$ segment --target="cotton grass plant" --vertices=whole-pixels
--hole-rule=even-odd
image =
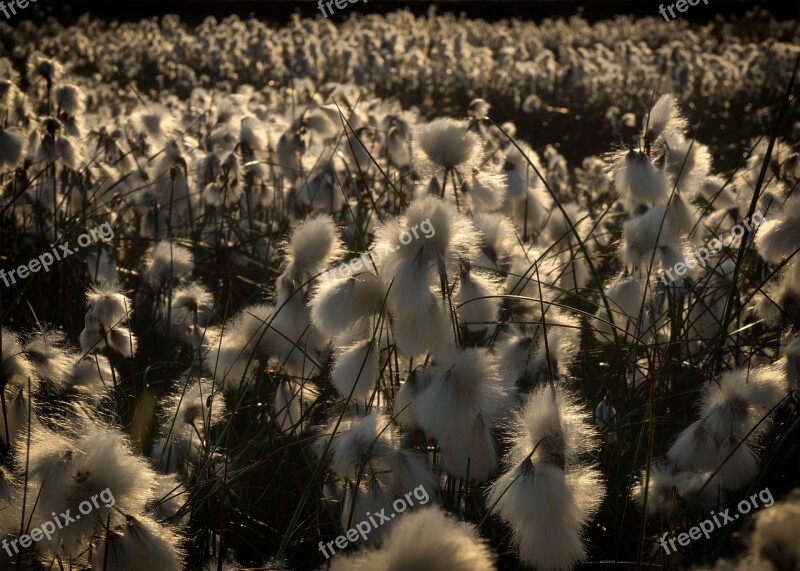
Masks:
[[[1,569],[491,569],[713,564],[723,556],[782,570],[797,548],[778,524],[794,517],[790,490],[798,486],[797,395],[800,366],[797,203],[800,160],[785,122],[796,118],[796,31],[777,21],[765,24],[774,37],[748,43],[717,21],[707,54],[688,41],[675,43],[676,57],[635,37],[674,35],[656,20],[603,22],[495,23],[401,12],[339,24],[293,18],[283,29],[234,17],[189,29],[174,16],[113,26],[86,18],[71,28],[52,22],[38,31],[40,54],[13,29],[0,47],[0,237],[9,267],[100,222],[112,225],[115,236],[0,294],[3,324],[0,342],[0,539],[12,539],[107,487],[117,501],[12,557],[0,550]],[[668,558],[657,540],[766,486],[788,501],[759,515],[751,538],[743,543],[721,534]],[[757,140],[701,139],[693,101],[700,92],[715,106],[740,97],[757,99],[771,125]],[[586,156],[519,132],[530,116],[557,120],[583,109],[602,118],[603,143]],[[323,562],[315,547],[385,509],[421,485],[436,505],[412,507],[348,551]],[[759,208],[765,221],[668,286],[654,278]],[[363,262],[346,276],[324,279],[324,272],[355,259]],[[729,167],[716,157],[726,147],[736,147],[743,160]],[[403,235],[424,222],[436,231],[406,242]],[[433,98],[442,94],[451,102],[434,110]],[[367,250],[387,252],[363,263]],[[440,38],[448,25],[458,42]],[[91,34],[105,49],[92,53]]]

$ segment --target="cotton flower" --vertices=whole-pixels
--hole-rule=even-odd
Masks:
[[[369,398],[375,388],[375,383],[378,379],[379,373],[379,361],[378,348],[372,340],[365,340],[348,347],[342,347],[334,352],[335,361],[331,373],[332,382],[342,397],[346,398],[352,395],[353,399],[364,400]]]
[[[498,350],[503,369],[504,383],[507,387],[517,387],[521,392],[525,393],[551,377],[566,375],[574,357],[578,339],[578,322],[551,309],[547,314],[543,324],[539,312],[531,320],[536,324],[532,327],[513,326],[498,340]],[[547,337],[546,345],[544,338],[545,330]]]
[[[599,317],[594,320],[592,328],[594,333],[600,340],[609,341],[615,338],[612,329],[616,329],[616,335],[624,339],[628,337],[641,337],[646,328],[648,313],[644,305],[646,301],[644,285],[640,279],[634,276],[626,277],[620,275],[605,287],[605,294],[609,306],[610,314],[602,304],[599,313]]]
[[[311,310],[311,319],[315,326],[325,335],[332,338],[350,327],[355,326],[364,319],[378,312],[383,304],[384,294],[381,282],[377,276],[369,271],[363,271],[343,278],[323,279],[318,281],[316,288],[309,303]]]
[[[704,388],[701,404],[701,418],[684,431],[669,450],[668,456],[680,466],[697,471],[714,470],[719,468],[718,479],[723,488],[733,490],[741,489],[757,474],[758,460],[752,446],[770,425],[769,414],[785,395],[787,388],[785,374],[777,365],[750,370],[733,370],[722,375],[718,383],[708,382]]]
[[[208,444],[208,429],[221,421],[225,412],[225,404],[218,389],[215,391],[210,380],[186,378],[176,385],[174,394],[167,398],[163,405],[161,428],[162,438],[157,442],[151,455],[151,459],[156,467],[166,472],[179,471],[186,474]]]
[[[160,311],[169,335],[191,345],[194,349],[200,347],[207,328],[209,324],[213,305],[213,298],[206,288],[199,283],[191,283],[185,286],[181,286],[174,289],[171,296],[171,305],[169,298],[165,297],[164,304]]]
[[[604,492],[597,469],[582,459],[595,445],[596,434],[570,395],[560,389],[543,386],[531,394],[526,405],[515,418],[512,446],[504,461],[507,470],[492,484],[487,493],[487,506],[501,517],[513,530],[514,543],[523,562],[539,569],[569,569],[587,556],[581,537],[582,531],[601,503]]]
[[[13,130],[0,128],[0,168],[6,168],[13,169],[18,166],[22,157],[24,145],[24,139],[17,133]]]
[[[501,418],[506,406],[511,403],[509,392],[502,384],[498,364],[495,357],[479,349],[468,349],[447,355],[437,365],[436,372],[429,385],[418,394],[414,412],[417,421],[427,434],[438,441],[443,455],[445,464],[453,474],[483,480],[493,471],[496,461],[496,452],[489,425]],[[440,411],[449,411],[446,417]]]
[[[466,327],[470,330],[482,330],[490,327],[490,323],[497,319],[498,312],[502,290],[502,285],[488,274],[477,271],[467,271],[465,267],[459,275],[460,281],[455,296],[455,302],[458,306],[458,314],[459,324]]]
[[[286,280],[286,288],[299,288],[322,271],[329,264],[340,257],[343,251],[341,241],[338,237],[335,224],[330,216],[320,216],[304,221],[293,230],[286,247],[286,267],[283,274]],[[284,294],[288,296],[288,291]]]
[[[755,239],[759,252],[768,262],[777,263],[793,254],[800,246],[800,195],[796,195],[787,199],[780,215],[765,221],[758,229]]]
[[[55,89],[54,96],[56,104],[59,110],[71,116],[77,115],[83,110],[84,104],[84,95],[80,87],[73,84],[65,84]]]
[[[697,472],[683,471],[665,463],[656,463],[651,466],[647,490],[647,510],[649,515],[663,518],[669,521],[673,521],[687,514],[687,510],[692,507],[691,513],[699,514],[713,508],[717,508],[722,504],[721,489],[718,479],[712,477],[712,472]],[[644,504],[646,475],[643,473],[638,484],[632,489],[632,495],[641,508]]]
[[[375,410],[362,418],[347,419],[340,424],[330,448],[331,464],[338,476],[354,482],[358,479],[358,474],[380,473],[381,469],[385,469],[394,456],[396,436],[389,417]],[[330,437],[336,423],[331,423],[328,430],[320,437],[317,446],[322,447]]]
[[[183,554],[180,548],[180,537],[168,527],[157,523],[147,516],[126,516],[124,521],[113,527],[106,542],[105,534],[100,536],[97,543],[97,550],[91,557],[98,567],[104,565],[109,569],[124,571],[131,571],[142,568],[153,569],[162,569],[166,571],[176,571],[182,568]]]
[[[793,532],[800,523],[800,505],[796,489],[790,498],[772,507],[760,511],[755,516],[755,525],[750,542],[750,551],[761,561],[770,563],[772,569],[789,569],[796,568],[800,559],[800,547]]]
[[[28,63],[28,77],[29,81],[34,82],[40,78],[44,79],[51,85],[58,80],[63,72],[63,66],[57,61],[43,56],[37,52]]]
[[[130,358],[136,352],[137,340],[133,333],[124,325],[128,320],[129,312],[132,307],[130,299],[121,292],[117,284],[103,284],[92,289],[87,292],[87,303],[88,309],[84,319],[85,326],[80,335],[81,350],[85,353],[92,352],[107,348]]]
[[[544,171],[537,154],[524,143],[508,146],[504,168],[507,178],[507,185],[506,198],[504,202],[504,211],[512,220],[525,237],[538,232],[545,221],[548,213],[552,207],[552,198],[546,189],[541,179]]]
[[[366,474],[362,482],[357,485],[348,485],[343,503],[340,522],[343,530],[353,528],[359,522],[368,521],[370,515],[380,513],[390,513],[392,504],[392,498],[389,492],[379,479],[374,477],[370,474]],[[366,541],[370,544],[374,544],[380,540],[382,536],[388,532],[390,528],[391,522],[371,531]]]
[[[171,475],[164,475],[158,474],[156,484],[153,490],[152,497],[149,501],[147,507],[147,511],[152,514],[155,519],[160,521],[175,516],[186,504],[188,500],[188,492],[175,476]],[[184,516],[182,523],[186,523],[189,517]]]
[[[166,240],[161,240],[149,253],[147,266],[143,275],[144,279],[154,288],[160,287],[172,280],[177,280],[189,277],[194,268],[194,262],[192,252],[184,247]]]
[[[273,305],[259,304],[245,307],[228,324],[222,338],[209,343],[209,351],[205,354],[204,363],[205,369],[227,388],[237,386],[248,378],[260,360],[279,353],[286,346],[285,335],[274,324],[273,316],[275,309]]]
[[[643,153],[631,150],[617,167],[616,174],[616,189],[624,199],[629,207],[632,203],[636,202],[652,206],[660,204],[666,204],[669,194],[669,190],[667,180],[663,172],[653,165],[649,158]]]
[[[381,545],[379,549],[347,557],[341,556],[334,558],[331,571],[365,571],[375,569],[419,569],[461,571],[493,571],[495,567],[492,554],[471,525],[457,521],[447,515],[437,507],[430,507],[401,516]]]
[[[470,173],[482,150],[479,138],[473,133],[467,130],[467,123],[450,119],[442,118],[434,120],[420,128],[416,140],[419,146],[418,156],[425,162],[427,171],[431,173],[437,168],[447,171],[455,170],[462,172]]]
[[[602,436],[604,442],[611,444],[617,443],[617,435],[616,431],[610,431],[610,429],[617,421],[617,412],[606,396],[598,405],[595,410],[594,414],[597,427]]]
[[[654,250],[675,250],[676,234],[666,215],[667,209],[663,206],[658,206],[648,209],[643,215],[632,218],[623,225],[623,244],[622,257],[625,262],[637,268],[641,268],[645,270],[651,266],[653,260],[658,258],[654,255]],[[665,268],[669,266],[665,261]]]
[[[648,113],[643,117],[643,128],[648,128],[645,137],[655,138],[669,131],[685,131],[686,127],[686,121],[681,116],[677,106],[677,102],[675,98],[672,94],[663,94],[656,102]]]
[[[63,383],[69,371],[75,363],[77,358],[66,346],[64,336],[58,332],[45,330],[33,335],[26,343],[24,347],[24,353],[39,378],[47,381],[58,387]]]
[[[398,423],[408,428],[415,428],[419,427],[419,418],[417,410],[418,399],[418,395],[429,387],[435,375],[434,372],[428,369],[419,369],[411,372],[395,396],[394,405],[394,417]]]
[[[64,382],[66,388],[94,401],[98,401],[107,396],[113,385],[113,376],[111,365],[107,358],[95,353],[84,357],[75,363]]]
[[[51,512],[63,512],[67,507],[77,514],[79,503],[108,490],[112,496],[114,503],[95,505],[90,517],[84,517],[57,531],[48,548],[57,551],[62,549],[68,557],[77,555],[93,533],[115,507],[128,513],[136,513],[144,509],[145,503],[155,483],[155,476],[142,459],[129,451],[127,442],[121,433],[100,425],[90,425],[86,435],[73,440],[62,437],[48,431],[38,430],[32,437],[36,452],[31,458],[29,471],[31,480],[39,487],[38,501],[35,505],[36,513],[48,520]]]

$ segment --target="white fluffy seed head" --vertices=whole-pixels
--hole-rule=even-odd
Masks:
[[[655,137],[657,137],[667,132],[674,131],[683,132],[686,127],[686,120],[681,117],[675,96],[671,94],[664,94],[655,103],[649,113],[644,115],[642,127],[644,128]]]
[[[628,209],[636,202],[652,206],[659,204],[666,204],[669,194],[668,182],[663,172],[652,163],[646,154],[631,150],[617,167],[616,174],[616,189],[623,198]]]
[[[385,295],[381,280],[371,271],[363,271],[343,278],[323,279],[319,280],[309,303],[311,311],[311,320],[321,333],[330,339],[379,311],[383,303]]]
[[[376,344],[371,340],[365,340],[346,347],[337,348],[334,353],[334,363],[331,373],[331,380],[341,396],[347,398],[351,395],[354,400],[368,400],[375,388],[375,384],[379,376],[379,350]]]
[[[368,571],[378,569],[407,570],[491,571],[496,569],[491,552],[478,535],[473,526],[460,522],[448,516],[439,507],[431,506],[400,517],[379,549],[347,557],[338,557],[333,560],[331,571]]]
[[[398,438],[389,416],[378,410],[374,410],[369,414],[363,417],[344,420],[339,426],[330,449],[331,465],[338,476],[356,482],[359,473],[378,473],[390,469]],[[318,441],[323,445],[331,436],[335,421]]]
[[[418,146],[415,150],[418,158],[422,160],[428,171],[432,172],[438,169],[458,169],[468,173],[472,173],[472,168],[480,157],[482,146],[478,136],[467,129],[468,125],[463,121],[458,121],[448,118],[438,118],[423,126],[418,129],[416,140]]]
[[[194,261],[192,252],[184,247],[167,240],[162,240],[151,250],[148,256],[148,262],[143,276],[152,287],[157,288],[165,284],[171,279],[176,280],[189,277],[194,268]]]
[[[501,282],[485,272],[475,270],[467,272],[463,270],[460,275],[460,281],[454,297],[454,304],[457,304],[459,325],[465,326],[469,329],[474,331],[483,330],[489,327],[497,318],[500,302],[500,296],[503,292],[503,286]]]
[[[448,354],[437,363],[436,373],[429,387],[419,394],[416,407],[419,423],[428,434],[438,440],[454,442],[464,431],[472,430],[475,424],[480,422],[489,423],[499,419],[504,415],[510,402],[510,395],[502,383],[496,357],[482,349],[472,348]]]
[[[658,256],[654,256],[654,250],[663,246],[670,246],[676,242],[677,236],[667,216],[667,208],[663,206],[656,206],[647,210],[644,214],[632,218],[623,225],[623,242],[622,257],[626,263],[637,268],[647,268],[658,261]]]

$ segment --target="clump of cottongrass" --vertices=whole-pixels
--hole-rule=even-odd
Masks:
[[[130,299],[122,293],[118,284],[100,284],[87,292],[87,303],[88,309],[85,315],[85,325],[80,335],[81,350],[85,353],[95,352],[106,348],[127,357],[132,357],[136,351],[137,340],[134,334],[126,327],[132,306]]]
[[[444,299],[456,274],[463,265],[476,261],[480,235],[468,219],[457,212],[455,207],[433,196],[426,196],[411,203],[402,219],[387,221],[376,230],[376,248],[386,253],[379,261],[379,271],[385,287],[388,291],[387,302],[394,319],[393,330],[399,349],[408,356],[418,354],[428,348],[436,353],[436,346],[447,340],[445,332],[452,316],[449,302],[445,305]]]
[[[98,533],[96,549],[91,558],[97,567],[105,567],[112,570],[155,569],[172,570],[181,569],[184,555],[180,547],[180,536],[168,526],[159,524],[150,517],[142,515],[126,515],[123,520],[112,528],[108,534]],[[118,521],[123,518],[113,518]]]
[[[324,344],[320,334],[313,328],[307,301],[315,279],[329,264],[342,256],[343,246],[333,219],[325,214],[314,218],[305,220],[293,230],[284,248],[286,256],[285,266],[276,283],[275,315],[274,315],[275,327],[286,336],[286,350],[278,353],[285,360],[292,360],[287,364],[295,373],[307,377],[316,370],[315,358]]]
[[[173,394],[166,399],[163,405],[161,428],[162,437],[156,442],[151,455],[151,459],[156,467],[163,472],[186,474],[190,472],[193,464],[208,446],[208,430],[223,419],[225,411],[225,404],[219,390],[215,390],[211,381],[203,378],[197,379],[186,378],[177,385]]]
[[[70,370],[77,360],[77,356],[68,349],[64,335],[58,331],[44,330],[32,335],[26,342],[23,350],[36,375],[42,380],[50,383],[54,386],[61,386]]]
[[[635,202],[649,206],[662,205],[666,204],[669,194],[668,182],[664,172],[654,165],[646,154],[642,152],[631,150],[617,167],[615,180],[617,192],[622,196],[628,209],[632,209]]]
[[[437,440],[444,465],[451,474],[461,477],[468,477],[479,481],[487,479],[496,467],[497,454],[491,427],[504,416],[513,399],[508,389],[503,385],[497,358],[483,349],[471,348],[452,353],[439,360],[433,370],[434,375],[428,387],[418,394],[415,412],[420,425],[429,436]]]
[[[371,339],[358,342],[350,346],[337,348],[334,352],[334,363],[331,373],[331,380],[341,396],[348,398],[351,394],[353,399],[361,401],[367,400],[374,390],[380,373],[379,350],[376,343]]]
[[[398,441],[398,436],[390,418],[379,411],[374,410],[364,417],[343,419],[337,430],[329,451],[333,470],[340,477],[354,482],[358,480],[360,474],[379,473],[388,467]],[[320,436],[316,445],[321,452],[336,424],[335,419]]]
[[[5,407],[0,409],[0,434],[4,443],[11,444],[23,433],[29,422],[29,409],[32,405],[31,398],[38,388],[39,380],[34,367],[28,359],[18,336],[9,329],[4,327],[0,330],[2,350],[0,369],[0,390],[4,392],[5,402]]]
[[[664,260],[664,267],[669,268],[682,259],[678,257],[681,252],[677,234],[669,220],[666,206],[655,206],[642,214],[631,218],[623,225],[623,235],[622,258],[626,263],[646,274],[661,256]]]
[[[80,428],[86,435],[73,439],[40,429],[33,436],[28,471],[29,481],[36,489],[38,500],[31,508],[36,517],[49,520],[52,512],[63,512],[67,508],[77,514],[79,504],[97,494],[104,498],[110,493],[111,497],[94,507],[90,517],[86,515],[59,530],[47,544],[46,550],[74,557],[85,549],[91,536],[109,516],[115,514],[117,509],[129,513],[138,513],[143,510],[155,484],[155,475],[142,458],[132,453],[125,437],[119,432],[103,425],[90,423]]]
[[[649,291],[646,298],[645,293],[646,282],[636,276],[627,276],[620,274],[605,286],[605,294],[608,304],[608,311],[602,303],[598,315],[592,322],[592,330],[595,336],[602,342],[611,342],[617,337],[627,342],[632,342],[643,337],[650,321],[650,316],[646,303],[653,292]]]
[[[315,327],[326,337],[332,338],[352,327],[356,328],[368,318],[380,310],[385,295],[381,281],[372,271],[363,271],[343,278],[319,279],[309,304],[311,311],[311,319]]]
[[[773,263],[779,263],[795,253],[800,246],[800,195],[796,194],[787,198],[781,211],[773,215],[759,226],[755,239],[759,252],[766,261]]]
[[[579,324],[577,320],[551,308],[543,321],[540,312],[533,312],[530,320],[536,324],[532,326],[513,326],[498,340],[499,357],[503,368],[504,384],[510,388],[517,387],[522,393],[526,393],[546,380],[564,377],[568,374],[570,366],[574,359],[578,342]]]
[[[165,328],[170,336],[188,344],[195,349],[199,348],[203,341],[206,330],[209,324],[213,307],[213,298],[209,291],[198,282],[175,288],[171,293],[171,297],[165,296],[164,303],[160,310],[160,316],[164,321]]]
[[[148,501],[146,508],[148,514],[150,514],[158,521],[162,521],[175,516],[179,513],[186,504],[190,495],[187,490],[173,474],[158,474],[156,478],[156,483],[152,493],[152,497]],[[189,515],[188,513],[179,518],[181,524],[188,523]]]
[[[456,304],[459,324],[471,331],[477,331],[486,330],[497,320],[500,302],[500,297],[503,292],[502,282],[488,273],[463,265],[458,275],[459,281],[454,297],[454,304]]]
[[[800,564],[800,544],[797,540],[796,531],[800,525],[800,494],[796,488],[786,501],[781,502],[773,506],[764,504],[765,509],[761,510],[755,516],[755,527],[749,542],[750,551],[757,561],[770,563],[772,569],[797,569]]]
[[[153,288],[157,289],[173,281],[189,277],[194,268],[194,261],[191,250],[167,240],[162,240],[148,253],[148,260],[143,275],[144,280]]]
[[[421,428],[419,424],[419,416],[417,410],[418,398],[419,394],[428,388],[436,374],[432,369],[417,369],[410,373],[405,381],[395,395],[393,413],[397,422],[408,429]]]
[[[596,408],[594,414],[595,421],[597,428],[601,435],[603,442],[607,444],[613,444],[617,442],[617,435],[616,431],[609,430],[618,422],[617,412],[615,408],[611,403],[607,394]]]
[[[472,172],[472,167],[476,167],[482,151],[482,147],[479,137],[470,131],[466,122],[447,118],[438,118],[419,128],[416,139],[417,146],[416,155],[422,169],[428,176],[436,174],[437,169],[445,171],[445,184],[447,175],[454,171],[468,174]]]
[[[319,400],[319,391],[317,386],[311,382],[306,380],[299,382],[290,379],[280,383],[277,388],[273,408],[275,415],[275,421],[282,432],[293,432],[307,428],[312,420],[305,410]]]
[[[98,402],[108,396],[113,386],[115,374],[107,357],[94,353],[84,356],[74,364],[64,380],[64,386],[67,391],[77,394],[87,399],[91,402]]]
[[[683,470],[667,462],[657,462],[652,465],[648,476],[644,471],[630,493],[641,509],[647,501],[647,511],[650,516],[671,522],[691,514],[698,514],[720,506],[722,502],[722,490],[718,480],[712,477],[712,472],[696,472]]]
[[[258,304],[245,307],[226,326],[221,338],[208,341],[209,350],[204,354],[204,368],[227,389],[236,388],[249,379],[261,362],[287,348],[286,333],[277,329],[274,323],[275,306],[264,304]]]
[[[474,214],[482,212],[486,213],[500,209],[503,203],[505,184],[505,178],[502,173],[474,170],[472,175],[465,178],[461,186],[466,211]]]
[[[646,144],[656,140],[660,136],[671,134],[676,132],[680,133],[685,132],[688,123],[682,116],[678,107],[676,98],[671,94],[663,94],[656,102],[647,114],[643,118],[642,122],[643,130],[643,137]]]
[[[780,367],[772,365],[749,370],[733,370],[723,374],[718,381],[710,381],[705,385],[701,401],[700,418],[681,434],[668,452],[668,457],[680,467],[696,471],[719,470],[717,476],[722,487],[729,490],[738,490],[744,487],[756,476],[758,469],[758,459],[754,447],[770,425],[770,414],[786,395],[787,385],[785,374]]]
[[[601,504],[605,492],[598,469],[586,462],[586,455],[596,448],[596,432],[572,397],[562,389],[551,386],[542,386],[531,394],[527,403],[515,419],[511,448],[504,461],[507,470],[490,487],[487,494],[487,504],[492,512],[497,513],[512,529],[519,556],[523,563],[541,570],[567,570],[586,557],[586,550],[582,540],[582,531]]]
[[[14,169],[19,165],[23,155],[24,143],[24,139],[15,130],[11,129],[0,128],[0,170],[5,168]]]
[[[345,495],[342,503],[341,526],[344,531],[352,528],[359,522],[368,520],[371,514],[384,513],[389,513],[392,508],[392,497],[389,490],[380,480],[371,473],[367,473],[357,483],[347,483]],[[365,541],[369,544],[376,544],[390,529],[393,522],[389,522],[372,531]]]
[[[474,214],[473,221],[476,228],[481,234],[481,250],[476,265],[501,270],[506,270],[510,269],[513,257],[521,248],[515,236],[513,224],[509,218],[499,213],[480,214]]]
[[[438,507],[428,507],[400,517],[382,543],[380,548],[347,557],[341,556],[333,560],[331,571],[366,571],[376,569],[415,569],[461,571],[492,571],[496,568],[491,552],[478,535],[474,527],[466,523],[459,522],[447,515]]]
[[[525,143],[518,143],[508,147],[504,168],[507,179],[506,197],[504,203],[504,211],[514,223],[522,235],[523,241],[527,240],[529,236],[538,234],[541,230],[552,207],[553,201],[542,180],[544,170],[537,154]]]

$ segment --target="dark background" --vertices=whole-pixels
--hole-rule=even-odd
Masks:
[[[406,7],[416,14],[424,14],[434,4],[439,12],[463,13],[474,18],[482,18],[490,21],[513,17],[538,20],[553,16],[567,16],[579,13],[590,22],[620,13],[638,16],[658,16],[658,7],[662,0],[542,0],[529,2],[514,0],[475,1],[471,0],[449,0],[441,2],[414,0],[382,1],[370,0],[365,4],[360,0],[354,4],[348,4],[347,14],[333,15],[333,21],[346,18],[357,12],[381,14]],[[244,17],[251,16],[278,21],[288,19],[295,11],[308,18],[319,14],[316,0],[231,0],[201,1],[175,0],[168,2],[125,0],[39,0],[39,4],[48,13],[58,16],[61,21],[89,12],[96,17],[124,20],[130,20],[173,13],[178,14],[188,23],[198,22],[210,15],[221,17],[234,13]],[[758,2],[723,0],[708,0],[708,6],[702,3],[680,15],[682,19],[701,22],[713,19],[718,15],[741,15],[756,5],[768,10],[780,19],[800,18],[800,0],[770,0]],[[21,18],[40,19],[42,11],[26,9],[18,13]],[[667,5],[674,0],[666,0]]]

